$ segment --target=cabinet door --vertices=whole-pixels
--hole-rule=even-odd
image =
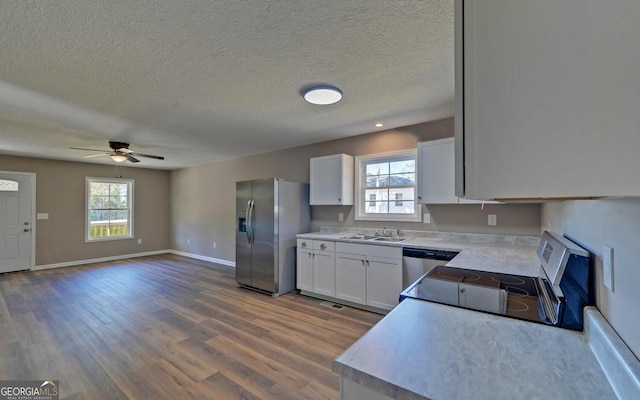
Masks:
[[[339,154],[335,155],[312,158],[310,160],[310,205],[353,205],[353,175],[354,167],[353,162],[353,157],[345,154]]]
[[[454,138],[447,138],[439,140],[418,143],[418,158],[417,162],[419,178],[418,183],[418,202],[424,204],[458,204],[458,198],[455,194],[455,163]]]
[[[302,249],[298,246],[297,257],[297,273],[296,278],[297,288],[301,290],[309,291],[313,291],[313,254],[311,249]]]
[[[422,282],[422,288],[423,290],[422,297],[428,300],[441,303],[457,306],[459,305],[459,286],[458,282],[436,279],[424,279]]]
[[[374,257],[367,257],[366,264],[367,270],[366,283],[367,281],[366,292],[367,305],[389,310],[393,309],[398,303],[400,293],[402,290],[402,261],[398,260]]]
[[[463,283],[459,283],[459,306],[500,314],[504,313],[504,306],[503,302],[506,301],[506,296],[502,295],[504,291],[497,288],[467,284]]]
[[[456,42],[463,46],[456,46],[456,134],[464,144],[464,190],[467,197],[479,199],[576,198],[599,196],[639,196],[640,192],[636,177],[640,175],[640,158],[636,155],[640,145],[640,127],[638,71],[640,67],[640,45],[637,22],[640,18],[640,2],[633,0],[609,0],[515,1],[508,0],[458,1],[456,6]]]
[[[336,293],[335,286],[335,253],[331,252],[327,252],[315,251],[313,259],[314,260],[313,273],[313,292],[324,295],[334,297]]]
[[[355,303],[366,304],[366,265],[364,256],[340,253],[336,253],[336,297],[340,299],[347,300]]]

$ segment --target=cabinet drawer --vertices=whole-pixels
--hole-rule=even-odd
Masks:
[[[335,243],[334,241],[314,240],[313,241],[313,250],[334,252],[335,250]]]
[[[313,241],[310,239],[297,239],[297,248],[300,249],[298,250],[305,249],[311,250],[313,247]]]

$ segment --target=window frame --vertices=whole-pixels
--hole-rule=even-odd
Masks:
[[[134,179],[110,178],[86,177],[85,182],[85,243],[92,243],[105,241],[120,240],[134,239],[134,198],[135,183]],[[91,237],[91,228],[90,213],[92,210],[90,207],[90,188],[92,183],[115,183],[122,184],[124,183],[128,185],[127,196],[127,210],[129,214],[127,227],[128,231],[127,235],[96,237]]]
[[[405,150],[357,156],[355,158],[355,205],[356,207],[354,220],[375,221],[408,222],[421,222],[421,205],[417,201],[417,185],[418,181],[417,160],[417,149],[409,149]],[[366,203],[372,201],[365,195],[366,185],[366,165],[373,162],[388,162],[409,157],[414,159],[416,167],[414,185],[410,186],[414,189],[414,214],[399,214],[395,213],[377,214],[366,213]],[[397,202],[397,199],[388,199],[389,203]],[[410,200],[399,200],[404,202]]]

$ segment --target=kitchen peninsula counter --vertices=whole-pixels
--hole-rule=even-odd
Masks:
[[[615,340],[617,336],[595,308],[589,306],[585,321],[585,333],[419,300],[406,299],[346,351],[333,362],[333,370],[341,376],[343,399],[348,399],[354,384],[370,398],[453,400],[472,399],[595,399],[602,400],[618,398],[592,347],[599,348],[592,343],[614,341],[631,362],[631,370],[638,374],[637,360]],[[605,331],[603,340],[602,325]]]

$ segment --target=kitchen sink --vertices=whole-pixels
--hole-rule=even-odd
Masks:
[[[395,242],[403,242],[409,239],[410,238],[391,237],[375,237],[375,238],[371,240],[376,241]]]
[[[377,236],[358,235],[352,235],[350,236],[346,236],[342,237],[342,239],[357,240],[370,240],[378,238]]]
[[[410,238],[389,237],[385,236],[378,236],[358,235],[352,235],[348,236],[344,236],[340,239],[355,240],[375,241],[392,242],[404,242]]]

